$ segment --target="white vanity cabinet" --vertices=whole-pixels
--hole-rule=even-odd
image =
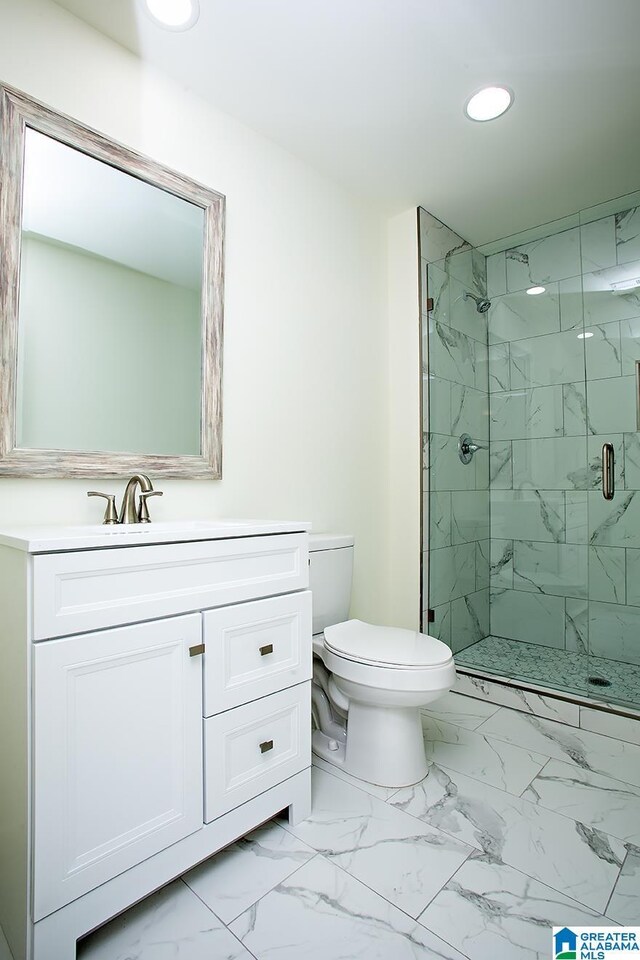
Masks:
[[[305,525],[260,525],[258,537],[246,523],[234,537],[232,527],[195,528],[180,541],[179,526],[162,525],[155,536],[174,542],[154,542],[154,531],[78,536],[81,549],[61,533],[0,532],[0,634],[5,663],[0,673],[0,757],[4,773],[0,781],[0,920],[16,960],[74,960],[77,939],[288,806],[291,820],[304,819],[310,807],[310,749],[311,605]]]

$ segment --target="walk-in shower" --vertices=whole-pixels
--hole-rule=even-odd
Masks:
[[[476,249],[421,210],[423,402],[423,629],[450,644],[461,668],[570,694],[640,708],[640,281],[640,193]]]

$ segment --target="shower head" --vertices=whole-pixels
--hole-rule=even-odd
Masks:
[[[469,292],[465,292],[463,296],[465,300],[472,299],[476,304],[476,308],[478,312],[482,314],[488,311],[491,306],[491,301],[488,299],[478,297],[473,294]]]

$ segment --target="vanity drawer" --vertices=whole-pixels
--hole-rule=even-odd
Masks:
[[[208,717],[310,679],[312,674],[311,591],[306,591],[210,610],[204,614],[204,716]]]
[[[33,559],[33,640],[39,640],[149,619],[154,619],[308,588],[307,533],[288,534],[148,546],[141,546],[37,555]]]
[[[211,821],[309,766],[311,762],[311,682],[307,682],[256,701],[204,720],[205,804],[205,822]]]

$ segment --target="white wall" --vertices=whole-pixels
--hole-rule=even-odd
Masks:
[[[46,0],[0,0],[0,79],[227,195],[226,293],[224,367],[224,453],[222,482],[159,482],[166,495],[153,506],[156,518],[255,516],[311,519],[316,529],[353,532],[357,538],[353,615],[385,621],[389,616],[387,561],[390,508],[388,428],[399,422],[388,418],[389,385],[387,349],[385,224],[378,213],[279,148],[142,65],[133,56]],[[101,507],[84,496],[92,482],[2,479],[0,483],[0,523],[96,521]],[[413,519],[404,562],[413,564]],[[101,489],[122,490],[122,481],[101,481]],[[396,462],[395,475],[403,475],[402,463]]]

